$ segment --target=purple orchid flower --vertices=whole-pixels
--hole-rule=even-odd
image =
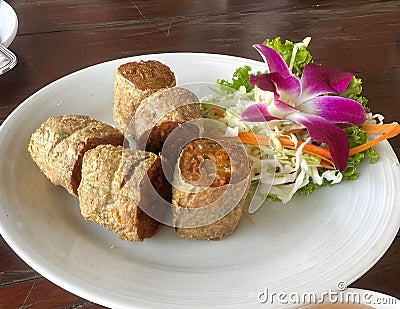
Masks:
[[[303,125],[314,140],[326,144],[337,168],[342,171],[346,168],[349,152],[348,138],[344,130],[335,125],[341,123],[360,125],[366,121],[366,114],[362,106],[356,101],[335,95],[331,96],[325,94],[338,94],[343,92],[348,86],[354,74],[310,63],[306,65],[300,79],[292,74],[283,58],[273,49],[263,45],[253,46],[259,51],[267,65],[270,73],[250,77],[249,82],[252,86],[257,85],[261,90],[274,92],[274,100],[268,104],[263,103],[256,103],[249,106],[244,110],[241,116],[243,120],[253,122],[266,121],[280,119],[286,119]]]

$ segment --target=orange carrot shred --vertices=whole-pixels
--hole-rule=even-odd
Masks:
[[[376,145],[377,144],[382,141],[400,134],[400,125],[396,122],[389,124],[366,124],[361,127],[367,133],[372,133],[383,134],[378,137],[362,145],[350,148],[349,152],[349,156],[356,154]],[[311,144],[306,144],[303,149],[304,152],[315,156],[321,159],[320,166],[329,169],[336,169],[330,153],[328,149]],[[255,134],[247,132],[241,132],[237,135],[241,141],[246,144],[256,145],[269,145],[270,139],[267,135]],[[296,146],[288,137],[278,137],[281,144],[287,148],[295,150],[299,148],[304,142],[299,141]]]
[[[312,144],[306,144],[303,149],[304,152],[316,156],[321,159],[321,163],[327,168],[334,169],[334,164],[331,158],[330,152],[326,149]],[[241,132],[237,135],[241,141],[246,144],[259,145],[269,145],[269,137],[265,135],[256,134],[245,132]],[[289,138],[283,137],[278,137],[279,141],[287,148],[295,150],[304,142],[299,141],[296,146]]]
[[[396,122],[389,124],[367,124],[362,126],[362,128],[365,132],[370,133],[382,133],[384,134],[362,145],[354,147],[350,149],[349,154],[351,156],[367,149],[378,144],[378,143],[382,141],[400,134],[400,125]]]
[[[223,117],[224,117],[224,113],[221,109],[214,107],[210,107],[210,109],[214,111],[218,116]]]

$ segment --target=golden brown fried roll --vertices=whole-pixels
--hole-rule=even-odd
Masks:
[[[201,118],[199,100],[194,93],[184,88],[176,87],[160,90],[143,100],[138,107],[134,116],[127,135],[134,138],[138,143],[139,148],[156,153],[161,151],[164,143],[168,136],[173,131],[180,125],[188,121]],[[195,126],[192,126],[194,131],[196,130]],[[198,132],[193,132],[197,134]]]
[[[158,90],[175,86],[176,82],[174,74],[169,68],[169,67],[155,60],[150,60],[148,61],[132,62],[121,65],[115,72],[114,83],[114,94],[113,117],[117,128],[125,135],[129,125],[129,124],[136,111],[137,108],[141,101]]]
[[[162,172],[160,157],[154,154],[138,150],[125,149],[108,145],[101,145],[87,152],[84,157],[82,168],[82,179],[78,190],[81,213],[85,219],[93,221],[118,234],[121,240],[141,241],[154,235],[159,223],[146,214],[142,209],[150,210],[156,208],[160,198],[157,193],[158,191],[163,198],[170,199],[171,189]]]
[[[86,116],[82,115],[66,115],[50,118],[44,123],[32,134],[28,150],[32,158],[41,170],[53,184],[63,186],[67,191],[76,196],[81,177],[81,169],[82,159],[85,152],[101,144],[123,145],[123,135],[117,130],[109,125]]]
[[[175,231],[178,237],[201,240],[219,240],[233,233],[239,223],[242,213],[242,205],[250,185],[250,166],[244,149],[231,143],[220,144],[209,139],[199,139],[189,143],[182,151],[175,170],[173,186],[174,222]]]

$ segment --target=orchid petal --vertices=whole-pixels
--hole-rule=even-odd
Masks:
[[[256,85],[261,89],[265,91],[270,91],[279,94],[282,99],[283,97],[285,101],[294,102],[298,101],[298,99],[301,93],[301,85],[300,81],[297,77],[290,75],[292,76],[283,77],[280,73],[276,72],[275,73],[256,75],[258,76],[250,76],[249,80],[249,84],[253,86]]]
[[[301,79],[302,89],[302,93],[299,102],[304,102],[310,99],[322,94],[333,93],[342,93],[348,86],[354,74],[338,70],[334,68],[327,67],[311,63],[306,65],[303,71]]]
[[[242,120],[252,122],[261,122],[278,119],[274,117],[268,112],[266,105],[262,103],[257,103],[247,106],[241,115]]]
[[[322,117],[331,122],[336,123],[347,123],[355,125],[360,125],[364,123],[366,119],[366,115],[365,111],[361,105],[356,101],[350,99],[337,96],[319,96],[300,105],[298,108],[302,112],[314,114]]]
[[[261,55],[264,61],[267,65],[268,67],[269,73],[273,73],[277,72],[281,74],[281,75],[285,77],[290,76],[292,75],[286,63],[279,53],[273,49],[267,46],[260,44],[258,44],[253,46]]]
[[[257,85],[261,90],[268,91],[276,93],[277,91],[276,85],[274,81],[270,78],[270,74],[261,74],[259,75],[251,75],[249,79],[249,83],[252,87],[253,86]]]
[[[281,100],[294,103],[298,101],[300,95],[302,90],[300,80],[296,77],[292,75],[285,77],[278,73],[272,73],[270,74],[269,74],[271,79],[275,82],[278,91],[277,91],[280,96]]]
[[[315,140],[326,144],[328,147],[334,162],[339,171],[343,171],[346,167],[348,159],[349,153],[349,148],[348,139],[345,131],[323,118],[319,116],[298,112],[299,113],[292,113],[285,118],[304,125],[307,129],[311,137]]]
[[[289,114],[294,113],[298,113],[298,110],[294,108],[288,104],[280,100],[278,95],[275,95],[275,98],[273,102],[269,105],[268,106],[268,110],[270,114],[271,115],[280,119],[285,119]]]

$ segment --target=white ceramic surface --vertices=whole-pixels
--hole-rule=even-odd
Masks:
[[[0,4],[0,42],[4,47],[8,47],[14,39],[16,35],[18,27],[18,21],[17,16],[15,12],[11,6],[7,2],[3,1]]]
[[[253,60],[221,55],[181,53],[140,56],[103,63],[74,73],[54,82],[31,96],[9,116],[0,128],[0,232],[16,253],[31,266],[54,283],[80,296],[109,307],[118,308],[181,308],[208,307],[267,308],[266,304],[258,304],[258,294],[267,288],[271,291],[288,293],[309,291],[320,292],[336,287],[338,281],[353,282],[377,262],[387,249],[398,231],[400,221],[399,162],[388,142],[384,142],[375,148],[380,156],[379,162],[372,165],[365,161],[359,169],[360,177],[357,181],[347,182],[315,192],[310,196],[295,197],[289,204],[269,203],[252,216],[252,223],[244,217],[236,232],[229,238],[216,242],[182,240],[176,237],[171,229],[164,227],[152,238],[140,243],[119,241],[117,236],[90,222],[83,220],[79,212],[78,201],[61,188],[53,186],[40,172],[28,155],[27,147],[31,133],[49,117],[64,114],[85,114],[112,124],[113,73],[117,66],[129,60],[156,59],[170,66],[176,75],[178,84],[193,82],[213,82],[218,78],[229,78],[235,69],[246,64],[257,70],[265,69],[263,64]]]

